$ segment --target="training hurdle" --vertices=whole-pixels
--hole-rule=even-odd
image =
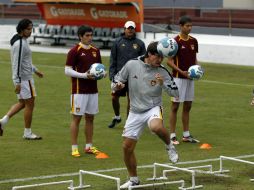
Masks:
[[[192,183],[191,187],[179,187],[179,189],[185,190],[194,189],[203,188],[203,185],[196,185],[195,180],[196,171],[195,170],[185,169],[187,168],[182,168],[174,166],[163,164],[158,163],[154,163],[153,166],[153,177],[151,178],[146,179],[149,180],[163,180],[168,179],[168,178],[164,176],[161,177],[157,177],[157,171],[156,167],[158,166],[172,169],[176,171],[181,171],[186,172],[191,174],[192,178]]]
[[[16,186],[12,187],[12,190],[22,189],[27,188],[37,187],[44,186],[55,185],[64,184],[68,183],[66,184],[70,184],[70,187],[69,185],[68,189],[73,190],[74,190],[73,187],[73,180],[66,180],[68,181],[64,181],[50,182],[46,183],[34,184],[30,185]]]
[[[72,188],[75,189],[81,189],[91,187],[91,185],[86,185],[84,180],[83,177],[83,173],[84,175],[87,174],[92,175],[108,179],[115,180],[116,182],[116,189],[119,190],[120,190],[120,178],[110,176],[97,173],[88,171],[80,170],[79,173],[79,186],[75,187]]]
[[[184,187],[185,183],[184,180],[180,180],[178,181],[165,182],[157,183],[147,184],[132,186],[128,187],[128,190],[136,189],[146,187],[153,187],[166,185],[173,184],[181,184],[181,187],[178,188],[180,188]]]
[[[228,160],[244,163],[254,165],[254,162],[252,162],[236,158],[224,156],[220,156],[220,169],[218,171],[214,171],[218,173],[229,172],[229,170],[224,170],[223,167],[223,160]],[[250,179],[251,182],[254,182],[254,179]]]

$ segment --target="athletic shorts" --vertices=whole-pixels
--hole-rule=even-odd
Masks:
[[[19,94],[17,94],[17,98],[20,99],[29,99],[36,96],[35,85],[34,86],[34,81],[32,78],[31,80],[27,80],[21,81],[21,90]]]
[[[193,101],[194,99],[194,82],[193,80],[178,78],[174,78],[174,80],[178,88],[179,94],[179,98],[172,97],[171,101],[176,102]]]
[[[119,96],[124,97],[125,97],[128,92],[128,83],[124,83],[125,85],[125,87],[123,89],[115,91],[111,93],[112,96],[116,96],[121,97]]]
[[[78,115],[82,116],[86,114],[90,114],[93,115],[97,114],[99,110],[98,109],[98,93],[94,93],[96,94],[72,94],[71,97],[71,113],[74,115]]]
[[[155,107],[145,112],[141,113],[137,113],[129,112],[129,114],[125,124],[124,129],[122,136],[125,137],[136,140],[138,140],[146,126],[150,127],[150,121],[156,118],[163,119],[162,116],[162,107],[158,106]]]

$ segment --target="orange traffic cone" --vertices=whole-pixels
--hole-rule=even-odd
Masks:
[[[106,154],[102,152],[101,152],[97,154],[96,157],[98,159],[105,159],[110,157]]]
[[[200,149],[207,149],[208,150],[212,148],[212,146],[211,145],[207,143],[203,143],[200,147]]]

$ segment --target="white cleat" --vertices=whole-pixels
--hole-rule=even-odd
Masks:
[[[137,182],[131,181],[130,180],[128,181],[122,185],[121,184],[120,189],[127,189],[131,186],[135,186],[140,184],[140,181]]]
[[[40,140],[43,138],[41,137],[36,135],[36,134],[31,133],[29,134],[24,134],[23,138],[27,140]]]
[[[179,158],[178,155],[178,154],[175,147],[171,142],[167,147],[166,149],[168,153],[169,159],[173,164],[177,163]]]

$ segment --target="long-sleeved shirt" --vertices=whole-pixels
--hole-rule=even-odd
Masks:
[[[20,84],[22,80],[31,80],[33,72],[37,70],[35,66],[32,63],[32,54],[28,43],[26,39],[27,38],[23,38],[17,34],[15,34],[12,38],[10,42],[11,46],[11,53],[12,73],[12,77],[14,85]]]
[[[166,91],[170,96],[178,97],[179,95],[178,89],[171,75],[164,66],[156,67],[152,67],[151,65],[144,62],[144,56],[128,61],[124,67],[120,70],[114,78],[114,83],[120,82],[124,83],[128,81],[129,94],[130,100],[130,111],[136,113],[141,113],[146,111],[156,106],[162,106],[162,89]],[[164,80],[163,85],[160,85],[154,76],[158,73],[162,76]],[[113,84],[112,90],[116,90]]]
[[[110,60],[109,75],[110,81],[117,73],[117,72],[121,70],[122,68],[126,63],[128,61],[131,59],[136,58],[139,56],[144,55],[146,51],[145,45],[143,41],[139,39],[134,36],[133,38],[128,38],[123,35],[122,37],[117,38],[112,47],[111,50]]]

